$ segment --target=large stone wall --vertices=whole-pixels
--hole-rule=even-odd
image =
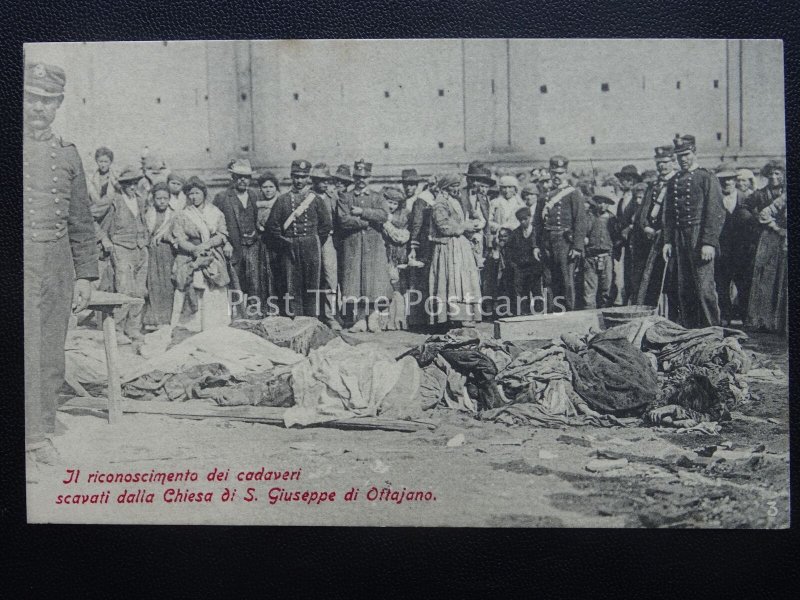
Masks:
[[[783,80],[782,43],[777,40],[455,40],[419,40],[186,42],[40,44],[26,46],[27,59],[55,62],[67,69],[67,95],[56,128],[76,143],[90,166],[94,148],[105,144],[116,151],[119,163],[137,161],[144,146],[163,154],[172,168],[209,175],[220,174],[229,156],[249,156],[257,166],[285,170],[294,157],[345,163],[361,157],[376,163],[376,172],[391,174],[410,164],[429,172],[462,165],[474,158],[512,165],[542,164],[553,153],[567,154],[577,166],[617,167],[621,161],[649,168],[652,146],[669,142],[675,133],[695,133],[705,162],[715,164],[723,156],[754,165],[784,153]]]

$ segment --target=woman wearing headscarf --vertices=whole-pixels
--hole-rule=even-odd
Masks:
[[[776,161],[771,161],[765,168],[765,173],[768,179],[767,187],[755,193],[753,197],[761,203],[756,203],[756,208],[761,208],[757,218],[761,226],[761,232],[755,256],[752,281],[748,305],[748,325],[774,332],[787,333],[788,322],[787,317],[788,297],[787,274],[787,198],[784,183],[784,166]]]
[[[431,321],[440,324],[455,321],[467,326],[481,320],[481,309],[480,304],[481,292],[478,268],[468,235],[483,228],[483,222],[467,218],[462,205],[460,192],[461,176],[455,173],[439,175],[438,182],[439,193],[433,206],[431,240],[433,248],[429,278],[429,286],[433,304],[429,313]]]
[[[260,296],[263,310],[268,306],[268,297],[282,298],[285,292],[281,284],[284,280],[281,268],[281,262],[275,246],[266,234],[266,224],[272,209],[279,195],[279,180],[272,172],[265,172],[258,179],[259,198],[256,203],[257,211],[257,225],[259,233],[260,255],[260,261],[262,269]]]
[[[176,214],[173,228],[174,244],[177,251],[173,271],[173,279],[176,288],[171,323],[176,325],[185,298],[200,312],[201,329],[205,330],[230,323],[227,287],[230,281],[223,246],[227,243],[228,234],[224,214],[207,200],[208,189],[204,182],[197,177],[191,177],[183,187],[188,200],[187,206]]]

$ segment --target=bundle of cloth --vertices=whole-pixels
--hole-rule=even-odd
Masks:
[[[540,348],[522,349],[513,343],[488,339],[472,328],[452,330],[445,335],[432,336],[422,345],[410,351],[422,369],[422,401],[424,407],[446,406],[476,413],[481,419],[506,423],[555,427],[566,425],[624,426],[642,422],[683,428],[729,419],[730,410],[749,396],[743,375],[752,363],[739,342],[747,336],[741,331],[718,327],[689,330],[660,317],[646,317],[605,331],[579,336],[567,333]]]
[[[333,339],[337,337],[336,333],[316,318],[305,316],[299,316],[292,318],[274,315],[259,320],[243,319],[234,320],[231,327],[253,333],[277,346],[290,349],[305,356],[312,350],[322,347]]]
[[[291,367],[277,367],[266,372],[246,374],[235,376],[222,364],[217,363],[190,366],[175,372],[152,371],[124,385],[122,390],[125,397],[136,400],[182,402],[194,399],[211,400],[219,406],[239,406],[244,405],[261,406],[288,407],[294,405],[294,396],[291,384]]]

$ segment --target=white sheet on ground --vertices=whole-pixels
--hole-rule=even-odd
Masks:
[[[194,335],[167,351],[123,372],[121,377],[122,383],[131,381],[150,371],[177,372],[185,367],[201,364],[222,363],[234,376],[252,372],[262,372],[272,369],[274,365],[292,365],[302,360],[303,356],[291,350],[279,347],[255,334],[225,326],[221,326]]]
[[[387,415],[396,418],[410,418],[421,414],[421,405],[418,395],[421,374],[415,360],[408,356],[398,362],[386,351],[375,343],[366,343],[351,347],[340,337],[320,348],[311,351],[307,358],[295,364],[292,371],[294,396],[296,405],[287,409],[284,414],[285,426],[304,425],[354,417]]]

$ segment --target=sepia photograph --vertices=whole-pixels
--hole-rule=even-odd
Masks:
[[[453,39],[222,40],[28,43],[24,45],[23,162],[25,456],[28,523],[575,528],[781,529],[790,527],[788,256],[783,41],[775,39]]]

